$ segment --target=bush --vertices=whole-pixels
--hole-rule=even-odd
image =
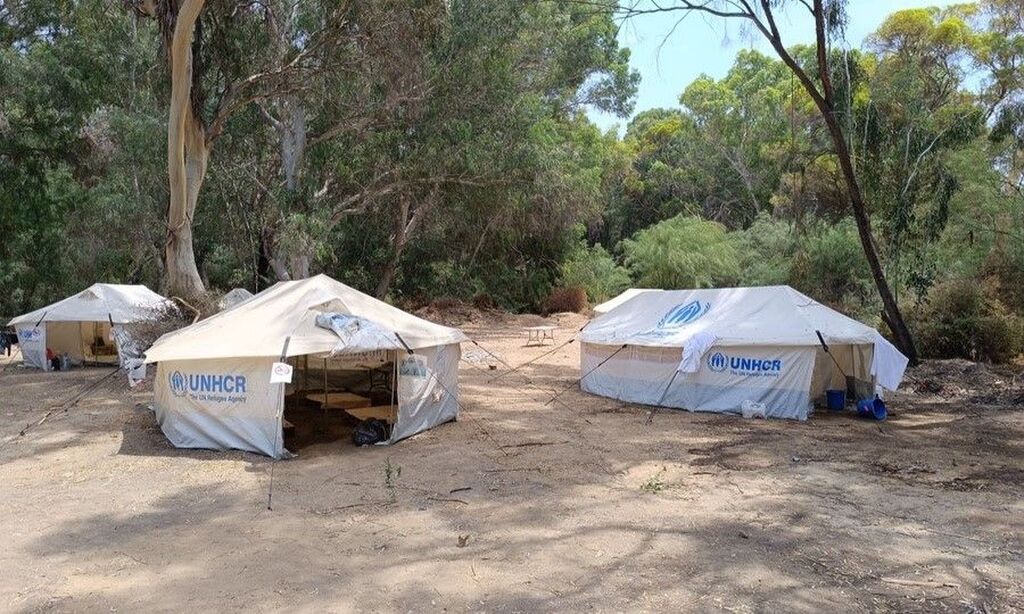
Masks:
[[[815,231],[808,231],[804,238],[803,249],[797,252],[790,269],[789,284],[801,291],[831,305],[847,307],[856,311],[856,306],[867,304],[874,295],[870,271],[853,221],[848,219],[835,225],[819,228]]]
[[[731,285],[736,283],[740,274],[739,254],[732,239],[727,235],[725,226],[693,216],[679,215],[637,232],[632,239],[624,240],[622,244],[628,266],[639,286],[657,288],[696,288]]]
[[[979,283],[975,280],[959,279],[938,284],[930,290],[924,302],[908,313],[908,320],[920,352],[924,357],[939,358],[962,358],[995,362],[1007,362],[1024,350],[1024,320],[1009,311],[999,299],[992,283]]]
[[[558,287],[553,289],[543,302],[543,310],[546,314],[562,312],[569,312],[580,313],[586,311],[589,306],[585,289],[578,287]]]
[[[744,286],[786,285],[790,280],[792,257],[797,245],[797,237],[791,224],[773,219],[768,215],[763,213],[758,215],[753,224],[747,229],[732,234],[736,237],[736,245],[740,252],[741,266],[740,283]]]
[[[569,253],[568,257],[560,266],[560,284],[565,287],[581,287],[585,289],[587,296],[591,302],[599,303],[619,294],[632,284],[628,271],[623,267],[617,265],[612,257],[602,245],[587,247],[585,243],[581,243]]]

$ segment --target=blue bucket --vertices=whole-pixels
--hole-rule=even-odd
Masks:
[[[846,400],[846,390],[826,390],[826,400],[828,409],[835,411],[840,411],[845,408]]]
[[[857,411],[860,416],[873,419],[879,421],[884,421],[887,416],[887,409],[883,401],[877,397],[874,399],[866,399],[862,400],[857,403]]]

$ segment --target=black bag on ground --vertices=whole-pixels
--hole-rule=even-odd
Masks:
[[[358,446],[371,445],[388,439],[387,426],[383,421],[376,419],[369,419],[359,423],[354,430],[352,436],[353,443]]]

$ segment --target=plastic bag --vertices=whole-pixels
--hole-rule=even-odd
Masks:
[[[766,418],[766,407],[764,403],[760,403],[749,400],[744,400],[741,405],[741,411],[744,418]]]
[[[359,423],[354,430],[352,436],[353,443],[358,446],[371,445],[388,440],[387,426],[383,421],[376,419],[369,419]]]

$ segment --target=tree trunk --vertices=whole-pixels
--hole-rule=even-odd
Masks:
[[[846,139],[835,113],[834,95],[829,72],[825,17],[824,0],[814,0],[814,9],[817,61],[822,88],[820,92],[803,68],[790,54],[782,43],[768,0],[761,0],[761,5],[770,29],[766,29],[757,22],[779,56],[796,76],[810,96],[826,122],[843,175],[859,236],[874,282],[883,305],[882,317],[892,332],[896,345],[910,360],[911,366],[918,363],[917,351],[912,337],[891,291],[875,247],[870,221],[859,185]]]
[[[178,12],[169,54],[170,69],[172,82],[168,127],[168,171],[170,192],[165,257],[167,288],[169,294],[186,298],[195,296],[205,291],[195,259],[192,236],[192,222],[199,193],[206,171],[209,153],[205,130],[193,111],[191,98],[192,76],[192,40],[199,14],[203,6],[203,0],[184,0]]]
[[[392,237],[393,252],[383,271],[375,293],[377,297],[383,299],[387,294],[397,274],[399,264],[409,241],[421,224],[423,220],[436,204],[440,195],[440,183],[434,183],[427,195],[423,197],[415,208],[410,209],[410,196],[402,193],[399,198],[399,209],[395,227],[395,232]]]
[[[382,300],[387,295],[393,282],[408,239],[408,226],[409,204],[408,197],[403,194],[400,198],[398,215],[396,219],[395,230],[392,240],[393,248],[392,253],[383,270],[374,295]]]

